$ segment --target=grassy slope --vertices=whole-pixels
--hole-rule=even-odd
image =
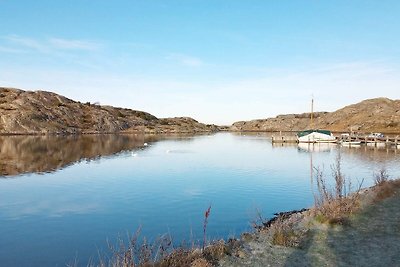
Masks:
[[[245,252],[245,257],[226,256],[221,262],[221,266],[398,266],[400,262],[400,183],[397,183],[394,192],[390,197],[377,201],[372,201],[380,191],[373,190],[363,197],[362,208],[350,217],[345,225],[334,225],[322,224],[312,221],[303,219],[303,226],[309,230],[298,248],[291,248],[272,245],[268,233],[262,233],[242,247]]]

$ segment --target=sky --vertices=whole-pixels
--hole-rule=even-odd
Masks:
[[[43,0],[0,0],[0,86],[14,87],[26,90],[43,90],[55,92],[75,100],[129,108],[146,111],[158,117],[190,116],[201,122],[228,125],[236,121],[273,117],[280,114],[309,112],[312,97],[317,111],[332,111],[368,98],[379,97],[400,99],[400,0],[378,0],[293,1],[253,0],[246,1],[232,0],[138,0],[73,0],[65,1]]]

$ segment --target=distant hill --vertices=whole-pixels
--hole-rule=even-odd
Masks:
[[[361,132],[373,132],[400,133],[400,100],[393,100],[386,98],[376,98],[363,101],[359,103],[347,106],[334,112],[318,112],[314,113],[314,128],[325,129],[340,132],[356,131]],[[231,131],[298,131],[310,128],[310,113],[281,115],[274,118],[235,122],[230,128]]]
[[[135,110],[75,101],[51,92],[41,91],[26,91],[18,89],[0,87],[0,134],[74,134],[97,133],[191,133],[218,131],[223,128],[213,125],[206,125],[188,117],[166,118],[158,118],[146,112]],[[366,132],[400,133],[400,100],[393,100],[386,98],[376,98],[363,101],[359,103],[347,106],[334,112],[314,112],[314,128],[325,129],[341,132],[353,131]],[[239,131],[297,131],[310,128],[310,113],[281,115],[274,118],[235,122],[231,127],[222,130]]]
[[[26,91],[18,89],[0,87],[0,134],[70,134],[103,133],[135,132],[146,133],[180,133],[211,132],[219,129],[214,125],[208,125],[200,123],[193,119],[188,117],[166,118],[158,118],[146,112],[114,107],[74,101],[65,97],[51,92],[41,91]]]

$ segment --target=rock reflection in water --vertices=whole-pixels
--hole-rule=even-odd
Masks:
[[[25,173],[33,173],[50,172],[83,160],[93,160],[103,156],[109,156],[124,151],[134,150],[143,147],[144,143],[156,140],[154,137],[148,137],[141,135],[81,135],[78,136],[0,136],[0,176],[10,176]]]

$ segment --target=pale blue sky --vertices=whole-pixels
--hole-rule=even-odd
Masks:
[[[207,0],[155,1],[128,1],[72,0],[68,1],[40,0],[32,1],[0,0],[0,86],[10,86],[24,89],[52,91],[80,101],[89,101],[147,111],[159,117],[178,116],[190,116],[202,122],[222,124],[229,124],[235,121],[269,117],[284,113],[308,112],[311,95],[315,97],[316,109],[330,111],[367,98],[382,96],[399,99],[400,92],[400,1],[266,1]]]

